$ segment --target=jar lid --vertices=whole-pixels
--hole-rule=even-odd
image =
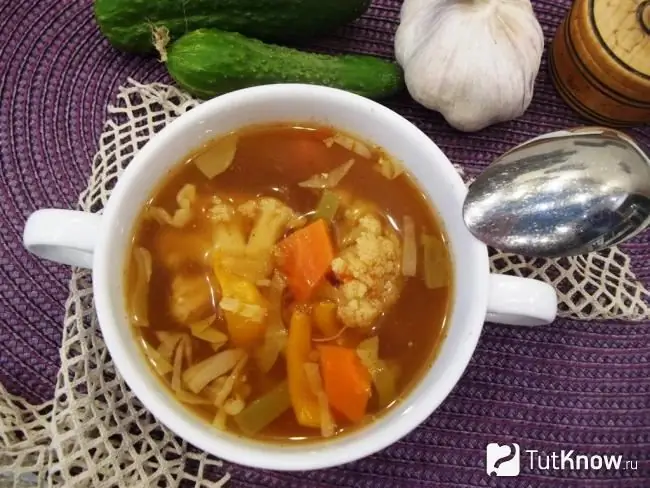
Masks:
[[[593,29],[602,46],[615,61],[643,78],[650,78],[650,0],[589,0],[588,13]]]

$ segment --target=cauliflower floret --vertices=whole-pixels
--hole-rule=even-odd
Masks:
[[[399,296],[400,262],[401,251],[399,241],[390,229],[384,229],[378,217],[370,213],[358,219],[358,237],[333,260],[332,269],[337,278],[343,283],[338,298],[338,316],[345,325],[351,327],[369,327],[379,315],[393,305]]]
[[[248,240],[247,247],[247,254],[252,255],[260,254],[270,255],[275,244],[285,231],[288,223],[295,218],[295,214],[292,209],[277,199],[269,197],[264,197],[257,200],[255,211],[255,221]],[[246,207],[245,210],[251,210]]]
[[[206,276],[198,274],[184,274],[176,275],[171,284],[171,289],[170,312],[173,318],[179,322],[188,324],[208,315],[214,308],[213,303],[212,288]]]
[[[212,205],[208,208],[207,212],[208,216],[212,221],[217,222],[230,222],[233,218],[235,214],[235,211],[233,207],[230,203],[224,201],[217,196],[213,196],[211,200]]]
[[[272,268],[272,253],[275,245],[287,228],[289,222],[295,219],[295,213],[287,206],[275,198],[267,197],[245,201],[235,209],[227,203],[228,208],[220,213],[224,214],[231,211],[235,214],[227,221],[219,221],[214,230],[214,249],[221,265],[231,272],[255,282],[269,278]],[[247,240],[245,234],[242,218],[252,221],[252,228]]]
[[[258,209],[258,202],[255,200],[249,200],[244,203],[238,206],[238,212],[243,216],[253,221],[256,217]]]
[[[148,209],[147,215],[161,224],[166,224],[178,228],[184,227],[192,218],[192,211],[191,206],[196,200],[197,196],[196,187],[191,184],[186,184],[177,192],[176,201],[179,208],[175,210],[173,215],[169,214],[166,210],[160,207],[153,206]]]

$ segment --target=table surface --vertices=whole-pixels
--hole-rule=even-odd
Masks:
[[[472,361],[461,381],[432,417],[402,441],[376,455],[342,468],[302,474],[279,474],[227,466],[233,476],[232,486],[316,486],[415,486],[419,487],[504,486],[593,486],[632,487],[650,484],[650,323],[584,323],[559,319],[553,326],[533,330],[487,324]],[[161,64],[154,59],[122,54],[110,47],[100,34],[93,19],[91,2],[64,0],[0,0],[0,381],[12,392],[36,403],[51,398],[56,374],[69,269],[31,257],[22,248],[21,235],[26,216],[41,207],[73,208],[86,183],[108,106],[129,75],[140,82],[169,81]],[[450,129],[438,114],[421,108],[404,95],[386,103],[430,135],[452,160],[474,174],[508,148],[538,134],[586,123],[562,103],[551,85],[545,58],[537,81],[534,101],[523,118],[473,134],[463,134]],[[521,477],[490,479],[485,473],[485,445],[491,442],[519,442],[522,450],[533,449],[548,453],[571,449],[584,454],[615,453],[640,462],[637,470],[562,472],[523,468]],[[391,58],[401,1],[377,0],[363,18],[331,37],[314,42],[308,47],[324,51],[370,53]],[[570,4],[570,0],[538,0],[533,2],[548,44]],[[646,232],[627,247],[640,280],[650,283],[650,235]],[[629,132],[650,146],[650,131],[647,126]]]

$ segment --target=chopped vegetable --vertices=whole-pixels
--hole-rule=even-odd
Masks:
[[[249,435],[256,434],[269,425],[287,410],[291,407],[291,400],[287,381],[283,381],[271,390],[248,405],[241,413],[234,417],[234,420],[244,434]]]
[[[212,422],[212,425],[222,430],[225,430],[226,426],[227,416],[226,412],[223,408],[219,408]]]
[[[253,257],[257,257],[262,256],[267,259],[270,258],[273,248],[278,240],[284,233],[287,225],[295,216],[294,212],[286,205],[277,199],[269,197],[265,197],[257,200],[257,206],[256,219],[250,233],[246,249],[246,255]]]
[[[354,158],[327,173],[321,173],[313,175],[308,179],[302,182],[298,183],[299,187],[320,189],[331,188],[335,188],[350,170],[354,163]]]
[[[404,276],[415,276],[417,269],[417,245],[415,233],[415,227],[413,219],[408,215],[403,218],[403,230],[404,238],[402,258],[402,272]]]
[[[304,371],[308,381],[309,386],[312,392],[316,397],[318,401],[320,421],[321,435],[326,438],[334,435],[336,427],[329,408],[328,398],[323,388],[319,367],[317,363],[308,362],[303,365]]]
[[[183,347],[184,352],[186,360],[186,362],[189,366],[193,361],[192,340],[189,335],[185,335],[182,337],[178,347]]]
[[[356,351],[358,356],[371,375],[378,395],[379,407],[386,407],[396,396],[397,371],[391,367],[383,360],[379,359],[378,355],[379,343],[379,338],[375,336],[361,342],[358,346]]]
[[[379,217],[374,215],[365,215],[359,219],[357,226],[362,229],[358,238],[349,247],[343,248],[332,262],[331,267],[336,279],[340,282],[337,300],[337,316],[344,325],[353,328],[371,328],[379,316],[390,309],[399,297],[403,279],[400,269],[402,252],[399,240],[391,228],[383,224]]]
[[[169,226],[163,226],[157,231],[152,250],[160,264],[169,270],[177,271],[183,268],[183,265],[198,259],[203,262],[207,262],[206,258],[212,246],[211,240],[204,235],[190,231],[189,229],[180,229]]]
[[[161,331],[156,333],[156,335],[160,341],[159,346],[157,350],[160,355],[167,360],[171,362],[177,345],[182,338],[186,334],[180,333],[174,333],[165,331]]]
[[[190,325],[190,329],[193,336],[204,341],[221,346],[225,344],[228,340],[228,336],[222,332],[214,328],[210,327],[216,318],[215,313],[209,317],[200,321],[198,321]]]
[[[233,162],[237,148],[238,138],[236,134],[232,133],[221,138],[216,141],[210,143],[209,149],[195,156],[192,160],[199,170],[209,179],[211,179],[227,170]]]
[[[270,264],[270,257],[264,256],[228,255],[220,254],[218,260],[222,267],[229,272],[254,283],[258,283],[266,278]]]
[[[245,237],[239,222],[234,221],[232,222],[220,222],[216,224],[212,234],[214,250],[219,252],[224,255],[229,255],[240,256],[244,254],[246,245]]]
[[[404,173],[404,168],[398,163],[391,158],[386,157],[382,155],[379,159],[375,169],[387,179],[392,180]]]
[[[362,420],[366,412],[367,404],[371,394],[371,376],[353,349],[332,345],[323,345],[318,347],[320,354],[320,361],[327,398],[331,406],[353,422],[358,422]]]
[[[351,151],[364,158],[369,159],[373,156],[370,150],[366,145],[355,139],[351,137],[338,133],[332,137],[328,138],[323,141],[328,148],[333,146],[334,142],[339,145],[350,151]]]
[[[338,210],[340,203],[340,199],[337,194],[329,190],[324,190],[313,216],[314,219],[324,219],[325,221],[332,222]]]
[[[258,366],[262,372],[267,373],[272,368],[281,352],[285,350],[287,339],[287,332],[282,319],[282,298],[285,287],[285,281],[275,272],[270,284],[269,297],[269,312],[266,331],[263,345],[258,349],[256,357]]]
[[[177,390],[179,391],[175,391],[175,397],[182,402],[186,404],[193,405],[210,405],[209,400],[198,395],[182,390]]]
[[[424,233],[421,238],[424,252],[424,278],[427,288],[432,289],[442,288],[448,286],[449,273],[447,252],[443,243],[436,237]]]
[[[217,317],[214,314],[209,317],[200,321],[194,323],[190,325],[192,335],[197,338],[212,344],[223,345],[228,341],[228,336],[222,332],[214,328],[210,327]]]
[[[183,360],[184,349],[181,343],[176,349],[174,356],[173,368],[171,382],[171,387],[174,392],[177,393],[182,389],[181,381],[181,377]]]
[[[337,336],[342,331],[336,315],[337,305],[332,302],[324,301],[326,302],[319,302],[314,305],[312,311],[312,318],[316,326],[324,337],[328,338]]]
[[[219,305],[223,309],[228,329],[229,337],[234,344],[239,347],[249,346],[262,339],[266,329],[265,318],[267,311],[267,302],[253,283],[237,275],[230,273],[221,267],[217,261],[213,266],[215,274],[220,284],[223,297]]]
[[[230,349],[216,354],[190,367],[184,372],[182,377],[183,381],[193,393],[198,393],[209,383],[220,376],[230,371],[237,363],[245,353],[239,349]]]
[[[290,324],[286,355],[288,383],[292,406],[298,423],[303,426],[317,428],[321,426],[320,409],[318,399],[312,391],[304,369],[304,364],[308,362],[309,355],[311,351],[311,322],[308,314],[298,309],[293,312]]]
[[[197,332],[201,332],[205,330],[210,327],[210,325],[214,322],[216,318],[216,314],[213,314],[205,318],[190,324],[190,328],[193,334]]]
[[[156,349],[149,344],[142,336],[139,339],[146,356],[147,356],[150,361],[152,365],[159,375],[164,376],[170,372],[171,372],[173,368],[170,362],[161,356]]]
[[[248,361],[248,355],[244,354],[239,360],[217,393],[214,399],[214,404],[219,407],[222,407],[232,392],[235,382],[240,375],[242,370]]]
[[[194,322],[199,318],[214,312],[214,306],[213,287],[211,286],[210,277],[205,274],[196,272],[185,272],[174,275],[171,284],[170,312],[173,318],[180,323],[187,325]]]
[[[177,228],[182,228],[188,223],[192,216],[191,210],[191,206],[196,199],[196,187],[191,184],[185,184],[179,191],[176,198],[177,203],[179,208],[175,211],[173,217],[163,208],[151,206],[148,210],[148,216],[162,224],[167,224]]]
[[[148,250],[142,247],[134,247],[132,254],[132,258],[133,262],[132,267],[136,274],[134,284],[133,292],[130,303],[130,309],[131,323],[137,327],[149,327],[148,312],[148,308],[149,284],[152,272],[152,257]]]
[[[214,405],[216,401],[217,396],[222,389],[227,379],[227,376],[222,376],[212,381],[202,390],[201,394],[210,401],[210,404]]]
[[[245,406],[244,401],[240,398],[234,398],[227,400],[224,404],[223,408],[227,415],[233,416],[237,415],[242,412]]]
[[[209,343],[214,345],[218,345],[223,346],[228,340],[228,336],[222,332],[213,328],[209,328],[199,332],[193,332],[194,336]]]
[[[324,220],[320,219],[297,231],[280,242],[279,246],[281,257],[281,268],[287,277],[289,286],[297,301],[307,301],[316,287],[320,283],[335,257],[328,227]]]

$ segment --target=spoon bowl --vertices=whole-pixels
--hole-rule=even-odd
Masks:
[[[481,174],[470,187],[463,208],[463,217],[470,232],[481,241],[501,251],[536,257],[558,257],[584,254],[612,246],[633,237],[650,223],[650,159],[633,140],[620,132],[610,129],[595,127],[554,132],[531,140],[505,153]]]

